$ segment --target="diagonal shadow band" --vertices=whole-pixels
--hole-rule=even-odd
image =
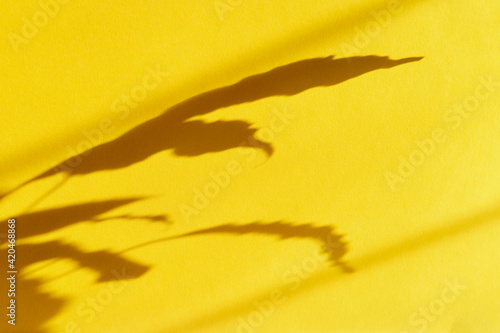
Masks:
[[[267,72],[248,77],[234,84],[203,93],[171,107],[159,116],[141,124],[115,139],[97,146],[82,153],[69,158],[53,168],[49,169],[5,194],[4,196],[29,183],[59,173],[65,173],[71,175],[84,175],[103,170],[114,170],[131,166],[165,150],[172,149],[175,155],[189,157],[218,152],[242,146],[250,138],[255,138],[253,148],[259,149],[271,156],[274,148],[270,144],[255,137],[257,131],[250,123],[240,120],[206,122],[199,120],[188,120],[193,117],[201,116],[222,108],[252,102],[274,96],[292,96],[313,88],[333,86],[375,70],[386,69],[420,60],[424,57],[414,57],[395,60],[380,56],[370,55],[335,59],[334,56],[322,57],[303,60],[278,67]]]

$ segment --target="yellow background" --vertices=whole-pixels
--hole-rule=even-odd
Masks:
[[[500,126],[498,85],[454,131],[444,119],[448,111],[475,94],[485,77],[500,82],[499,45],[500,5],[495,1],[399,1],[399,11],[390,15],[390,22],[348,55],[346,51],[375,20],[372,11],[389,10],[388,1],[223,1],[167,2],[67,1],[34,36],[14,48],[12,33],[22,37],[23,22],[42,10],[38,0],[3,3],[1,12],[0,89],[0,191],[6,193],[68,158],[67,146],[76,149],[86,138],[81,132],[96,129],[103,118],[112,119],[113,130],[103,138],[108,142],[184,100],[272,69],[306,59],[377,55],[391,58],[424,57],[419,61],[369,72],[336,85],[315,87],[291,96],[275,96],[222,108],[194,118],[207,122],[240,120],[250,123],[258,132],[270,127],[276,110],[296,115],[271,141],[275,152],[269,157],[259,149],[242,148],[257,154],[249,163],[237,148],[193,156],[178,156],[171,148],[124,168],[64,178],[62,174],[30,182],[1,199],[2,235],[7,233],[6,219],[18,218],[18,325],[7,325],[4,313],[1,328],[9,332],[238,332],[238,325],[258,310],[254,302],[268,301],[273,290],[283,291],[284,299],[252,332],[417,332],[419,327],[412,323],[411,315],[440,298],[448,280],[466,287],[453,303],[446,304],[442,314],[425,326],[428,332],[498,332],[500,328],[500,255],[499,250],[500,224]],[[271,223],[277,220],[296,225],[332,226],[349,248],[342,259],[355,271],[350,274],[330,265],[317,242],[304,236],[281,239],[276,235],[211,233],[163,241],[118,254],[133,245],[227,224]],[[397,173],[401,156],[407,158],[417,148],[415,141],[430,138],[436,128],[446,129],[447,139],[392,191],[386,180],[387,172]],[[219,172],[236,159],[245,171],[230,178],[230,183],[197,214],[186,220],[181,210],[184,204],[191,205],[196,191],[211,181],[210,172]],[[168,74],[124,120],[113,111],[113,103],[142,83],[148,69],[158,67]],[[125,268],[133,278],[89,319],[78,312],[78,308],[113,285],[113,272]],[[285,278],[297,266],[300,271],[298,288],[292,288]],[[122,258],[110,265],[93,260],[104,252]],[[308,259],[315,262],[311,273],[301,268]]]

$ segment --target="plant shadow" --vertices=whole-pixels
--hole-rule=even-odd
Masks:
[[[157,243],[188,237],[220,233],[237,235],[254,234],[272,236],[276,236],[282,239],[290,239],[294,238],[303,239],[309,239],[319,242],[322,249],[328,256],[328,260],[332,267],[337,266],[345,273],[351,273],[355,271],[346,263],[342,259],[347,252],[347,243],[342,240],[343,236],[335,232],[333,226],[316,226],[310,223],[304,224],[297,224],[281,221],[267,223],[261,222],[255,222],[247,224],[226,224],[210,228],[200,230],[176,236],[163,238],[136,245],[125,250],[121,253],[127,252],[139,248]]]
[[[204,115],[219,109],[255,101],[274,96],[292,96],[313,88],[333,86],[375,70],[386,69],[420,60],[424,57],[413,57],[393,60],[385,56],[368,55],[334,59],[334,56],[322,57],[303,60],[278,67],[269,71],[245,78],[235,84],[223,87],[200,94],[173,106],[159,116],[141,124],[115,139],[73,156],[17,187],[9,193],[30,182],[60,173],[72,175],[84,175],[103,170],[114,170],[124,168],[142,161],[160,152],[171,149],[175,155],[191,157],[223,151],[243,146],[262,150],[270,157],[274,152],[271,144],[258,139],[255,135],[257,131],[248,121],[239,120],[206,122],[201,120],[188,120],[192,117]],[[127,116],[126,108],[122,117]]]
[[[102,218],[101,214],[140,200],[143,198],[128,198],[99,202],[92,202],[49,209],[23,214],[16,217],[15,228],[16,232],[15,259],[12,267],[5,270],[9,271],[18,270],[16,277],[16,293],[15,298],[17,305],[16,324],[15,328],[20,332],[45,332],[43,327],[50,319],[58,314],[69,301],[64,298],[53,295],[42,288],[42,284],[62,278],[85,267],[98,274],[97,283],[142,277],[151,267],[130,260],[116,253],[107,250],[91,251],[86,250],[74,244],[70,244],[57,240],[25,244],[24,240],[30,237],[44,235],[76,224],[89,222],[98,223],[114,219],[144,220],[156,223],[169,223],[167,217],[159,215],[148,216],[116,215]],[[50,272],[58,272],[62,270],[60,264],[62,259],[70,260],[76,264],[76,268],[58,275],[54,278],[45,278],[41,279],[39,273],[48,268]],[[9,244],[7,235],[3,234],[0,242],[4,247]],[[4,290],[8,290],[8,279],[2,279],[0,286]],[[7,230],[7,219],[3,219],[0,223],[1,230]],[[37,267],[31,266],[38,263]]]
[[[207,122],[190,118],[204,115],[219,109],[255,101],[274,96],[292,96],[313,88],[333,86],[375,70],[390,68],[423,59],[419,57],[392,60],[387,57],[371,55],[336,59],[332,56],[302,60],[279,67],[266,72],[248,77],[234,84],[200,94],[171,107],[159,116],[141,124],[115,139],[73,156],[1,196],[0,199],[28,183],[60,173],[70,176],[85,175],[104,170],[116,170],[133,165],[163,151],[172,150],[175,155],[190,157],[223,151],[247,145],[252,148],[259,149],[269,156],[275,152],[271,144],[260,140],[255,136],[258,130],[251,123],[241,120]],[[139,245],[118,253],[107,251],[89,251],[72,244],[67,244],[57,240],[30,244],[20,244],[17,248],[20,254],[19,266],[25,267],[51,259],[69,259],[77,263],[79,268],[89,268],[99,274],[98,282],[112,281],[116,276],[112,271],[126,268],[130,276],[139,277],[146,273],[151,267],[125,259],[122,254],[140,246],[173,238],[169,237]],[[316,227],[310,224],[296,225],[280,221],[271,223],[256,222],[245,225],[228,224],[179,236],[175,238],[214,233],[246,234],[253,233],[278,236],[283,239],[298,238],[319,240],[322,248],[327,254],[332,266],[338,266],[345,272],[353,271],[342,259],[347,251],[346,243],[341,240],[341,236],[335,233],[332,227]],[[138,200],[138,198],[127,199],[83,204],[24,214],[15,218],[20,222],[19,239],[46,234],[74,224],[90,221],[97,223],[107,219],[98,217],[105,212]],[[40,279],[23,277],[22,270],[19,278],[22,302],[36,308],[36,318],[26,312],[26,316],[34,319],[26,324],[29,332],[43,332],[43,326],[65,306],[67,300],[42,292]],[[123,215],[118,217],[128,219],[143,219],[155,222],[164,222],[168,220],[160,216],[135,216]],[[248,139],[252,138],[253,144],[249,145]]]

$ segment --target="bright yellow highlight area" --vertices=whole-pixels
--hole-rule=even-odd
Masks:
[[[13,280],[1,279],[2,332],[46,333],[209,332],[494,332],[500,331],[500,107],[500,79],[499,46],[500,4],[496,1],[436,1],[414,0],[362,1],[308,1],[206,0],[193,2],[28,0],[3,4],[0,25],[0,74],[2,78],[0,124],[0,223],[2,275],[15,268],[14,296],[8,296]],[[16,246],[9,246],[9,219],[15,219]],[[15,247],[15,261],[7,256]],[[13,298],[15,311],[7,309]]]

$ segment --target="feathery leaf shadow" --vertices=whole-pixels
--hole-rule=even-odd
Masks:
[[[452,220],[434,229],[428,230],[419,235],[410,235],[410,237],[399,239],[393,244],[377,249],[373,249],[365,255],[359,258],[352,259],[350,263],[358,271],[364,271],[377,265],[381,265],[397,257],[407,255],[412,252],[421,250],[445,240],[473,231],[486,225],[498,224],[500,216],[500,206],[496,205],[475,214]],[[253,309],[252,305],[255,299],[265,299],[276,287],[271,289],[263,290],[258,294],[244,300],[240,300],[237,304],[226,305],[218,309],[191,319],[187,325],[169,327],[165,332],[176,332],[201,331],[209,325],[231,318],[236,318],[244,313],[249,309]],[[334,274],[330,271],[324,271],[317,274],[311,275],[302,283],[301,287],[286,295],[290,298],[310,292],[326,286],[343,277],[338,274]],[[403,264],[400,269],[405,269]]]
[[[268,223],[258,222],[242,225],[232,224],[228,224],[200,230],[177,236],[163,238],[136,245],[120,252],[121,253],[126,252],[149,245],[165,241],[199,235],[204,235],[214,233],[226,233],[240,235],[252,233],[267,235],[277,236],[282,239],[300,238],[307,239],[311,239],[319,242],[324,252],[328,254],[328,259],[333,266],[338,266],[345,272],[351,273],[354,270],[346,264],[341,258],[347,253],[347,243],[342,240],[343,236],[334,232],[333,226],[315,226],[312,224],[302,224],[298,225],[281,221]]]
[[[332,56],[308,59],[281,66],[266,72],[248,77],[234,84],[203,93],[173,106],[159,116],[141,124],[115,139],[73,156],[14,189],[9,193],[30,182],[59,173],[65,173],[73,175],[83,175],[104,170],[120,169],[142,161],[160,152],[170,149],[178,156],[195,156],[223,151],[244,145],[261,150],[270,156],[274,153],[272,145],[255,137],[257,131],[250,123],[240,120],[207,122],[200,120],[188,120],[193,117],[204,115],[222,108],[247,103],[274,96],[292,96],[313,88],[333,86],[375,70],[386,69],[420,60],[424,57],[414,57],[395,60],[380,56],[371,55],[336,59]],[[252,138],[252,144],[247,143]]]

